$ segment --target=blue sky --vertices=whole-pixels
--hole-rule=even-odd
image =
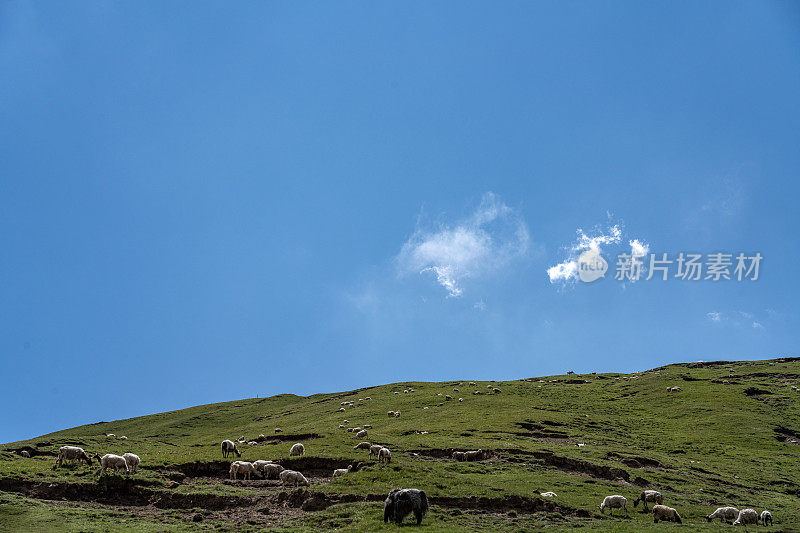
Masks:
[[[797,356],[800,169],[800,9],[794,2],[621,3],[294,3],[72,3],[11,1],[0,5],[0,369],[0,442],[19,439],[75,425],[258,395],[334,391],[403,380],[506,379],[575,371],[636,371],[671,362]],[[590,238],[608,234],[615,225],[621,237],[601,250],[610,262],[635,239],[656,253],[760,252],[764,257],[758,281],[643,281],[551,282],[546,270],[569,259],[581,229]]]

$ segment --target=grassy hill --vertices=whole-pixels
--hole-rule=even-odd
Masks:
[[[723,504],[771,511],[775,519],[774,531],[800,530],[800,393],[790,387],[800,384],[800,357],[767,361],[676,364],[634,374],[565,375],[469,385],[470,379],[439,383],[407,382],[307,397],[288,395],[215,404],[131,419],[87,425],[0,447],[0,531],[96,530],[179,531],[190,530],[296,530],[391,531],[396,527],[382,524],[382,500],[392,487],[414,487],[426,490],[432,507],[422,526],[424,531],[479,530],[512,531],[540,527],[559,530],[580,526],[590,530],[634,531],[687,529],[712,531],[726,526],[706,523],[704,516]],[[221,460],[220,441],[242,437],[259,443],[239,446],[246,460],[271,459],[307,474],[311,489],[283,489],[276,480],[228,481],[228,460]],[[98,465],[52,468],[59,445],[77,444],[94,454],[134,452],[142,458],[142,469],[128,480],[112,474],[100,477]],[[657,489],[684,517],[684,524],[652,523],[652,517],[631,504],[643,488]],[[338,426],[352,427],[372,424],[367,441],[387,445],[393,452],[391,464],[379,464],[353,446],[361,440]],[[629,517],[601,515],[598,506],[604,495],[621,494],[629,499]],[[484,449],[485,460],[458,463],[448,457],[453,450]],[[332,480],[331,470],[360,462],[360,470]],[[290,459],[287,452],[293,442],[304,442],[306,456]],[[533,490],[557,492],[555,500],[540,498]],[[400,418],[387,417],[388,410],[401,410]],[[341,401],[355,402],[341,413]],[[109,433],[128,436],[126,440],[104,436]],[[679,385],[681,392],[666,391]]]

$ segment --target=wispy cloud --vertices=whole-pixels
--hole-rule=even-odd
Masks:
[[[479,206],[469,217],[451,226],[446,225],[434,230],[426,230],[419,227],[403,246],[396,259],[398,270],[401,275],[430,273],[447,292],[449,297],[458,297],[464,293],[463,283],[466,279],[479,277],[506,267],[511,261],[526,254],[531,243],[527,227],[520,214],[502,202],[496,194],[489,192],[484,195]]]
[[[740,311],[732,313],[724,313],[716,311],[706,312],[706,316],[711,322],[724,324],[740,328],[764,330],[766,329],[762,320],[757,317],[754,313],[744,311]]]

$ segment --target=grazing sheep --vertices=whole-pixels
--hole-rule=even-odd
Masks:
[[[467,461],[474,461],[483,459],[484,455],[484,453],[482,449],[477,450],[469,451],[465,452],[466,460]]]
[[[374,456],[379,457],[379,453],[382,448],[383,450],[383,446],[379,444],[374,444],[369,447],[369,455],[371,458],[374,454]]]
[[[765,526],[772,525],[773,523],[773,519],[771,513],[767,510],[763,510],[759,518],[760,522]]]
[[[127,436],[123,435],[119,437],[122,440],[127,440],[128,438]]]
[[[643,504],[644,510],[648,511],[647,502],[651,502],[659,505],[663,504],[663,497],[661,493],[657,491],[653,490],[646,490],[641,492],[638,497],[634,500],[633,505],[635,508],[641,500]]]
[[[455,392],[459,392],[459,389],[458,388],[454,388],[453,391]]]
[[[501,393],[501,389],[497,388],[492,388],[492,392],[495,394]]]
[[[394,413],[394,417],[396,418],[400,417],[401,413],[400,411],[395,411]]]
[[[734,507],[728,506],[726,507],[720,507],[715,510],[712,514],[706,516],[707,522],[711,522],[713,519],[718,518],[723,522],[728,523],[728,521],[733,521],[738,517],[739,513],[739,509]]]
[[[347,419],[343,420],[344,425],[345,424],[348,424],[349,422],[349,420],[345,420]]]
[[[22,450],[19,454],[21,457],[26,458],[30,458],[30,453],[26,450]]]
[[[487,384],[487,388],[490,389],[494,388],[493,387],[491,384]]]
[[[458,400],[459,402],[463,402],[463,398],[459,398]]]
[[[386,498],[384,508],[384,523],[392,521],[399,525],[402,523],[403,519],[413,512],[417,521],[418,526],[428,511],[428,501],[424,490],[406,488],[408,489],[393,489]]]
[[[553,492],[547,491],[549,492],[541,492],[538,490],[534,490],[533,492],[543,497],[552,498],[556,498],[557,494]]]
[[[476,386],[476,383],[474,382],[469,382],[469,386]]]
[[[292,470],[283,470],[280,474],[280,479],[283,484],[286,485],[292,484],[294,486],[302,485],[305,486],[310,486],[309,482],[302,473]]]
[[[358,450],[359,449],[370,449],[371,445],[372,447],[371,443],[367,442],[361,442],[355,446],[354,449]]]
[[[269,463],[263,467],[264,476],[268,479],[278,478],[280,474],[284,469],[284,467],[278,464],[274,463]]]
[[[230,479],[234,479],[234,480],[238,478],[238,474],[242,474],[243,479],[252,479],[253,474],[257,474],[257,470],[253,463],[244,461],[234,461],[230,467],[229,473]]]
[[[652,511],[654,523],[657,523],[661,520],[665,521],[669,521],[678,523],[682,523],[681,517],[675,509],[670,507],[658,504],[660,505],[654,505]]]
[[[302,443],[295,443],[290,449],[289,456],[300,456],[304,455],[305,451],[304,446]]]
[[[364,424],[363,427],[365,429],[372,429],[373,426],[369,424]]]
[[[352,463],[345,469],[334,469],[332,477],[338,477],[348,473],[352,471],[353,467]]]
[[[236,443],[228,439],[222,441],[221,446],[223,457],[224,458],[231,454],[235,454],[237,457],[241,457],[241,453],[238,450]]]
[[[116,438],[116,435],[112,433],[110,433],[106,435],[107,437],[112,438]]]
[[[748,508],[740,511],[738,517],[733,523],[734,526],[739,525],[746,525],[751,524],[758,525],[759,516],[757,512],[752,509]]]
[[[363,429],[357,433],[356,436],[358,438],[364,438],[368,436],[368,433],[366,429]]]
[[[388,417],[394,417],[395,415],[395,411],[388,411],[387,414]]]
[[[448,401],[453,399],[452,396],[448,395],[445,395],[445,400],[447,400]]]
[[[398,391],[394,391],[394,394],[399,394],[399,392]]]
[[[677,386],[672,386],[674,387],[668,387],[667,390],[669,392],[681,392],[682,390],[681,388]]]
[[[379,462],[384,462],[389,463],[391,460],[391,453],[389,449],[384,447],[382,447],[378,453],[378,458]]]
[[[74,461],[85,461],[87,465],[91,465],[92,459],[82,448],[74,446],[60,446],[58,457],[54,468],[62,465],[65,460],[70,462]]]
[[[122,457],[124,458],[127,464],[129,472],[134,474],[138,471],[138,467],[140,462],[139,456],[132,453],[125,453]]]
[[[342,407],[340,408],[339,409],[340,412],[344,412],[347,410],[343,407]]]
[[[466,452],[457,451],[453,451],[455,452],[452,452],[452,458],[457,461],[466,461]]]
[[[605,508],[609,508],[610,514],[613,517],[613,508],[622,508],[625,512],[625,516],[628,517],[627,506],[627,500],[624,496],[618,495],[606,496],[600,506],[601,515],[603,513]]]
[[[124,470],[127,474],[129,472],[128,466],[125,458],[121,456],[113,454],[106,454],[101,457],[96,453],[94,457],[99,461],[101,468],[100,475],[104,474],[106,469],[112,469],[116,471]]]
[[[484,392],[480,391],[477,390],[473,392],[473,395],[482,395],[483,393]]]
[[[274,431],[276,433],[281,433],[282,431],[282,429],[278,427],[276,427]]]
[[[371,401],[371,397],[367,396],[369,397],[365,397],[365,400],[369,401],[370,399]]]
[[[340,424],[339,427],[339,429],[346,429],[346,426],[344,424]]]
[[[237,442],[243,444],[247,441],[246,440],[245,436],[240,436],[238,440],[237,438]]]
[[[265,473],[266,467],[267,465],[272,464],[272,462],[268,460],[257,460],[252,462],[252,463],[256,470],[260,472]]]

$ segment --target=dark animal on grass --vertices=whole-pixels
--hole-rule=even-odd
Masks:
[[[414,513],[418,526],[429,509],[427,497],[423,490],[408,488],[403,489],[393,489],[389,494],[385,501],[384,510],[384,523],[392,521],[399,525],[409,514]]]
[[[241,453],[238,450],[237,446],[233,441],[229,440],[223,440],[221,444],[221,449],[224,458],[231,454],[236,454],[237,457],[241,457]]]

